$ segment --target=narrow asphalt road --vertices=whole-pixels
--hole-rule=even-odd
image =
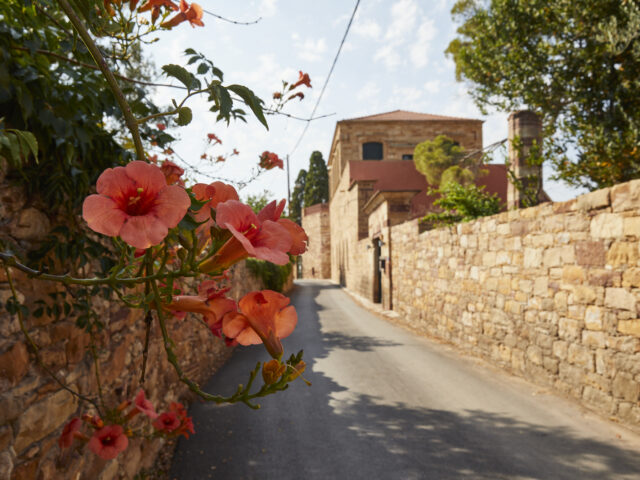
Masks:
[[[219,406],[197,403],[191,409],[197,434],[180,441],[169,478],[183,480],[217,479],[221,480],[356,479],[508,479],[581,480],[640,479],[640,437],[586,412],[575,404],[491,368],[471,358],[462,358],[450,349],[385,322],[356,305],[339,287],[323,281],[300,281],[290,295],[300,318],[295,334],[283,341],[287,355],[304,346],[307,365],[306,378],[314,384],[311,388],[298,380],[285,392],[262,399],[262,410],[254,411],[243,405]],[[207,391],[230,394],[259,360],[267,359],[266,351],[260,347],[238,348],[231,359],[207,384]]]

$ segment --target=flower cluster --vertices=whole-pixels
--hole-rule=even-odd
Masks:
[[[156,413],[154,406],[146,397],[145,392],[141,389],[133,400],[124,402],[116,409],[108,413],[109,422],[105,422],[97,415],[84,414],[81,418],[75,417],[66,424],[58,441],[59,447],[63,449],[71,447],[76,440],[81,444],[86,444],[93,453],[106,460],[111,460],[127,449],[130,437],[149,437],[156,436],[175,437],[183,434],[187,439],[194,432],[193,423],[182,404],[174,402],[170,404],[169,410],[160,414]],[[151,421],[152,430],[144,426],[134,431],[130,425],[135,417],[141,413]],[[125,409],[132,407],[126,414]]]
[[[283,162],[274,152],[264,151],[260,156],[259,166],[267,171],[276,167],[283,169]]]

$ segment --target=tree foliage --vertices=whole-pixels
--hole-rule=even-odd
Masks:
[[[414,151],[414,162],[417,170],[425,176],[429,184],[433,186],[440,186],[442,180],[451,181],[457,181],[463,183],[467,183],[475,177],[474,173],[469,169],[472,165],[473,161],[464,157],[465,150],[456,142],[445,135],[438,135],[435,139],[425,141],[417,145]]]
[[[253,211],[257,214],[261,210],[270,202],[273,197],[273,193],[267,190],[265,190],[260,193],[254,195],[252,194],[248,195],[245,203],[251,207]]]
[[[484,186],[478,186],[474,184],[464,185],[452,181],[444,184],[441,188],[431,193],[439,193],[440,197],[434,201],[434,205],[443,211],[430,213],[421,220],[435,227],[469,221],[479,217],[493,215],[500,212],[501,208],[501,202],[499,198],[496,194],[490,194],[484,191]]]
[[[327,166],[320,151],[314,151],[311,155],[309,163],[309,167],[304,188],[304,207],[306,207],[320,203],[326,203],[329,199],[329,183]]]
[[[290,198],[289,216],[291,220],[301,225],[301,220],[302,210],[304,203],[304,194],[306,182],[307,172],[305,169],[300,170],[296,179],[291,199]]]
[[[546,139],[545,157],[553,162],[559,178],[571,185],[594,189],[640,177],[640,22],[640,8],[634,0],[559,0],[552,2],[541,0],[522,1],[502,0],[458,0],[452,11],[454,18],[461,22],[457,38],[450,43],[446,52],[455,60],[457,78],[470,83],[472,96],[480,109],[496,108],[504,112],[527,107],[543,115]]]

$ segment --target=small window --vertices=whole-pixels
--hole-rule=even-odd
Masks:
[[[413,160],[413,154],[403,154],[402,156],[402,160]]]
[[[362,145],[362,156],[363,160],[383,160],[383,147],[382,143],[378,142],[367,142]]]

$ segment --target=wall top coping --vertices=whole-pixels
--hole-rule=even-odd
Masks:
[[[324,211],[328,211],[330,206],[326,203],[317,203],[319,204],[315,204],[308,207],[303,208],[302,212],[302,216],[305,216],[310,215]]]

